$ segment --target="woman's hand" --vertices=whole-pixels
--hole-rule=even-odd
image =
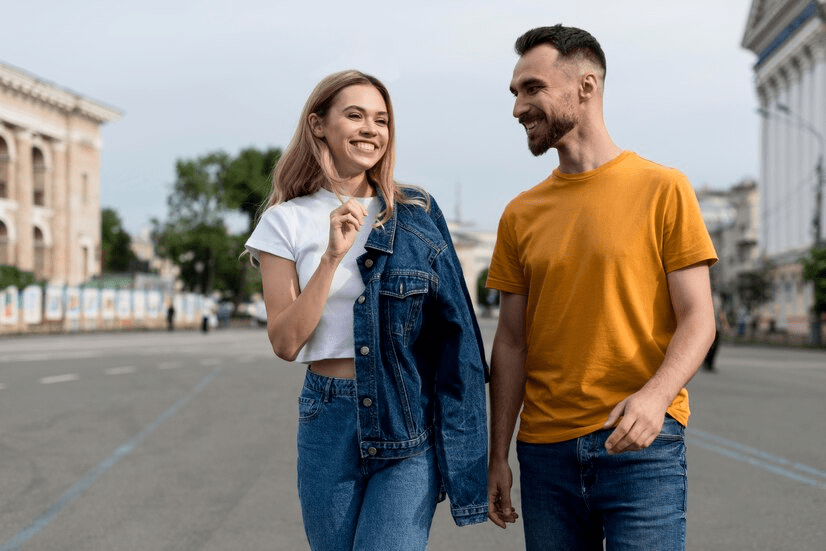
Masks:
[[[350,249],[368,213],[363,205],[354,199],[350,199],[330,213],[330,222],[328,246],[325,254],[337,262],[341,260]]]

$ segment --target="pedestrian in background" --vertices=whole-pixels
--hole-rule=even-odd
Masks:
[[[602,117],[606,59],[596,39],[583,30],[559,25],[530,30],[515,42],[519,57],[511,83],[515,116],[526,129],[529,149],[535,156],[555,147],[560,164],[546,180],[515,198],[502,214],[487,285],[501,291],[500,315],[493,349],[491,371],[491,453],[489,473],[490,518],[501,527],[517,519],[511,500],[511,475],[507,452],[521,408],[517,448],[521,477],[522,509],[527,550],[603,550],[603,539],[608,549],[685,549],[686,479],[684,428],[690,414],[685,386],[698,369],[715,333],[708,267],[717,260],[692,187],[682,174],[619,148],[610,138]]]
[[[487,514],[487,446],[485,380],[487,370],[481,337],[462,273],[443,215],[434,200],[423,190],[394,182],[394,116],[388,91],[377,78],[347,70],[322,79],[308,99],[293,140],[275,167],[273,190],[264,213],[245,246],[261,269],[269,335],[274,352],[282,359],[309,364],[299,402],[298,455],[298,490],[306,533],[312,550],[425,550],[436,505],[446,488],[457,525],[484,522]]]

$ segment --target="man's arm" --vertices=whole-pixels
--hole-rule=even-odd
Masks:
[[[514,523],[518,516],[513,508],[511,500],[512,473],[508,463],[509,450],[517,418],[522,407],[526,377],[524,366],[526,355],[526,318],[527,296],[501,292],[499,320],[492,350],[490,388],[491,410],[491,436],[488,483],[489,518],[497,525],[504,529],[507,523]]]
[[[681,389],[685,386],[698,370],[715,335],[715,323],[707,263],[703,262],[666,274],[672,304],[676,317],[677,327],[665,355],[663,362],[651,379],[638,391],[621,402],[612,410],[603,428],[611,428],[621,416],[623,418],[605,443],[610,454],[647,448],[661,431],[667,409]]]

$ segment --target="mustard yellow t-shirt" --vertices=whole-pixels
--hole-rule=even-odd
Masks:
[[[554,173],[545,181],[510,201],[502,217],[486,286],[507,292],[527,295],[527,381],[518,439],[530,443],[554,443],[585,435],[601,428],[614,405],[641,388],[660,366],[676,326],[665,274],[703,261],[713,264],[717,258],[691,185],[679,171],[658,165],[627,151],[597,169],[579,174]],[[668,408],[668,413],[685,426],[690,412],[687,390],[683,389]]]

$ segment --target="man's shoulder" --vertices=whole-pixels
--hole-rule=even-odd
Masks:
[[[626,160],[626,168],[630,168],[633,172],[649,181],[655,179],[664,182],[672,182],[686,179],[685,175],[678,169],[656,162],[641,156],[636,153],[632,153]]]

